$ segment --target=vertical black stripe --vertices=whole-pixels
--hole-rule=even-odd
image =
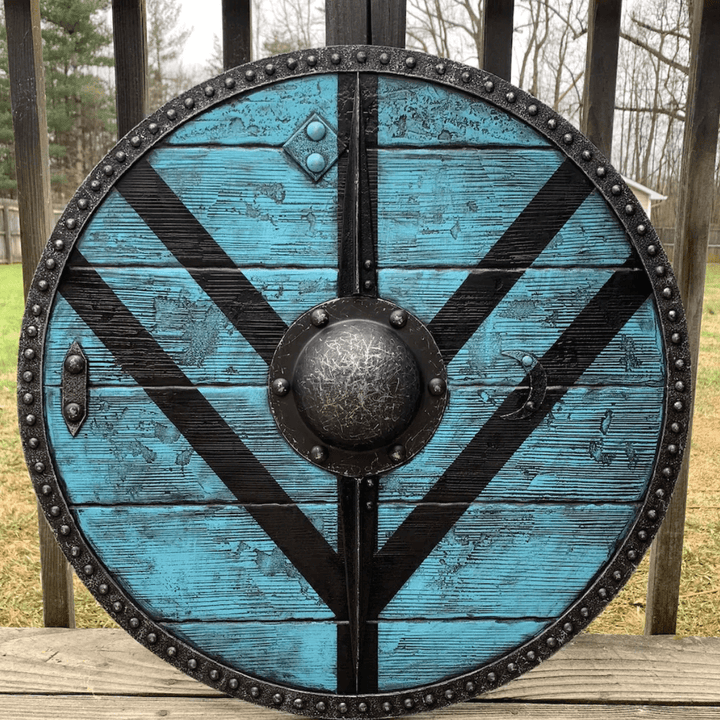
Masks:
[[[357,74],[339,74],[338,79],[338,142],[341,153],[338,162],[338,295],[342,297],[355,294],[377,296],[377,133],[378,129],[377,108],[377,76],[370,74],[360,74],[359,119],[361,134],[359,140],[354,135],[354,108],[358,78]],[[356,228],[352,216],[357,211],[358,215]]]
[[[288,327],[262,295],[236,266],[232,260],[173,192],[145,158],[138,163],[116,183],[115,187],[148,227],[161,241],[263,359],[269,363],[279,342]]]

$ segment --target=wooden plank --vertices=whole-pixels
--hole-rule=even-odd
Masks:
[[[692,705],[699,710],[704,706],[720,706],[720,638],[687,638],[587,635],[580,635],[565,648],[522,677],[484,697],[487,702],[551,703],[559,709],[559,703],[624,703],[662,705]],[[36,695],[41,688],[46,702],[49,694],[79,694],[91,708],[86,696],[118,695],[139,696],[145,702],[149,696],[223,698],[219,693],[185,675],[137,643],[123,631],[115,629],[73,630],[24,628],[0,628],[0,699],[14,695]],[[446,713],[462,713],[480,703],[450,707]],[[246,712],[267,712],[239,703]]]
[[[155,720],[159,717],[169,717],[175,720],[276,720],[281,716],[274,710],[259,707],[228,698],[141,698],[98,695],[88,701],[86,696],[36,695],[32,696],[0,696],[0,712],[14,720],[57,720],[58,716],[77,720],[116,720],[121,717],[136,720]],[[720,708],[685,705],[680,706],[628,705],[567,705],[526,703],[483,703],[473,702],[423,714],[428,720],[453,718],[457,720],[516,720],[688,720],[715,720],[720,717]]]
[[[491,73],[508,80],[511,80],[514,0],[486,0],[484,7],[483,46],[483,56],[481,60],[480,67]]]
[[[21,230],[24,290],[27,295],[37,265],[53,224],[50,187],[48,142],[39,4],[36,0],[20,0],[13,2],[6,0],[5,7],[11,96],[15,137],[15,151]],[[60,552],[44,517],[40,511],[39,516],[39,529],[45,626],[74,627],[72,575],[69,566]]]
[[[150,615],[172,621],[242,621],[254,619],[268,621],[288,619],[327,620],[334,616],[289,560],[242,507],[226,505],[165,506],[79,507],[74,509],[85,535],[102,561],[112,568],[117,579]],[[330,535],[335,534],[332,519],[338,513],[333,505],[303,505],[302,511]],[[275,506],[277,512],[282,515],[284,507]],[[137,536],[146,540],[143,544],[137,544]]]
[[[395,47],[405,47],[406,17],[406,0],[370,0],[371,29],[370,44]]]
[[[574,388],[557,406],[547,426],[532,433],[477,500],[482,503],[511,502],[584,502],[590,496],[596,501],[636,502],[643,493],[654,462],[654,447],[661,420],[662,387],[612,388]],[[140,388],[93,389],[90,394],[89,419],[75,438],[70,435],[61,416],[59,392],[55,389],[48,394],[48,428],[71,502],[79,504],[136,502],[140,504],[160,504],[192,498],[193,502],[234,502],[231,493]],[[336,489],[332,476],[305,462],[278,439],[274,423],[266,408],[266,388],[237,388],[229,395],[214,388],[203,392],[244,442],[296,502],[336,502]],[[471,387],[454,389],[445,424],[431,443],[421,468],[403,467],[396,469],[381,486],[382,502],[419,501],[479,430],[508,392],[507,388],[478,390]],[[559,453],[566,459],[561,469],[555,461]],[[251,472],[244,481],[253,486]],[[508,422],[507,433],[513,434],[512,423]],[[88,463],[95,471],[87,473]]]
[[[337,691],[338,680],[336,670],[339,652],[337,644],[338,624],[332,620],[322,622],[315,621],[293,622],[215,622],[161,623],[167,629],[196,647],[200,647],[216,659],[250,674],[274,682],[285,683],[295,687],[309,687],[333,693]]]
[[[334,45],[367,44],[371,43],[370,12],[370,3],[365,0],[329,0],[326,4],[326,45],[330,46]]]
[[[223,26],[223,61],[224,69],[227,70],[250,61],[252,50],[252,0],[222,0]]]
[[[473,146],[482,147],[502,146],[507,147],[551,147],[550,143],[538,132],[501,110],[480,100],[469,102],[467,96],[456,90],[406,77],[380,77],[378,81],[378,142],[381,147],[396,146],[428,146],[451,147]]]
[[[167,143],[175,145],[258,145],[283,146],[313,113],[317,113],[333,128],[337,131],[337,77],[328,74],[307,78],[292,79],[250,92],[232,101],[210,109],[176,129],[167,139]]]
[[[491,653],[480,660],[490,660],[493,641],[505,646],[505,636],[516,640],[507,647],[515,647],[541,630],[539,626],[529,635],[529,626],[536,622],[541,626],[565,610],[613,553],[618,536],[624,535],[636,509],[631,505],[594,504],[590,505],[515,505],[496,503],[471,505],[380,614],[380,620],[478,618],[518,621],[518,627],[486,633],[472,631],[477,652]],[[412,506],[399,504],[379,506],[378,531],[380,549],[409,512]],[[472,643],[470,637],[456,639],[455,635],[472,626],[471,621],[460,620],[454,629],[448,624],[448,641]],[[436,637],[435,653],[442,654],[442,642]],[[411,682],[410,686],[430,681],[424,679]],[[434,662],[437,658],[431,654],[425,662]],[[423,661],[420,656],[416,661],[419,666]],[[520,626],[527,620],[528,628]]]
[[[611,156],[619,39],[622,4],[622,0],[591,0],[589,10],[588,39],[583,97],[581,130],[600,150],[607,158]]]
[[[678,206],[674,266],[680,292],[684,302],[690,347],[693,397],[697,370],[709,232],[713,203],[713,183],[720,111],[720,64],[717,59],[717,49],[720,44],[720,2],[707,0],[696,4],[693,25],[688,105]],[[650,571],[645,632],[649,634],[675,633],[682,555],[687,482],[690,454],[686,452],[674,495],[664,522],[654,545]],[[686,447],[691,445],[691,428],[689,428]]]
[[[230,699],[211,699],[179,698],[175,699],[110,697],[98,695],[89,704],[86,699],[66,696],[53,696],[51,703],[45,695],[0,698],[0,710],[5,710],[15,720],[57,720],[58,716],[71,717],[75,720],[116,720],[119,716],[136,720],[155,720],[159,717],[171,717],[176,720],[229,720],[233,718],[248,720],[271,720],[279,717],[275,710],[256,707]],[[653,706],[573,705],[569,706],[507,703],[468,704],[424,714],[428,719],[453,717],[459,720],[547,720],[685,720],[691,717],[697,720],[711,720],[720,717],[720,709],[690,706],[673,707]]]

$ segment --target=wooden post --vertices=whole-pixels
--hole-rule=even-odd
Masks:
[[[370,4],[364,0],[326,0],[326,45],[355,44],[367,44],[371,41],[370,28],[370,18],[369,14]]]
[[[222,4],[223,30],[223,62],[225,71],[250,61],[251,57],[252,37],[252,26],[251,0],[223,0]]]
[[[371,14],[370,25],[370,44],[397,47],[405,47],[406,21],[406,0],[370,0],[370,10]]]
[[[27,296],[33,275],[53,225],[49,172],[48,142],[39,4],[38,0],[5,0],[5,14],[8,44],[9,71],[14,133],[22,251],[24,289]],[[73,589],[71,569],[60,550],[43,514],[39,512],[41,571],[44,605],[44,622],[47,627],[74,627]]]
[[[514,0],[486,0],[484,10],[485,14],[483,28],[483,57],[481,61],[481,67],[489,72],[511,81],[512,58],[513,22]]]
[[[600,150],[609,159],[611,158],[619,40],[622,0],[590,0],[587,47],[581,130]]]
[[[113,16],[113,37],[115,61],[116,99],[118,138],[125,135],[148,114],[148,95],[147,72],[148,63],[145,0],[113,0],[112,6]]]
[[[716,0],[697,0],[692,26],[691,61],[680,189],[677,212],[674,268],[685,309],[690,343],[693,401],[698,358],[704,288],[712,204],[714,171],[720,113],[720,67],[716,50],[720,45],[720,2]],[[652,550],[648,588],[645,634],[672,634],[676,631],[689,461],[691,426],[688,430],[687,446],[676,489],[665,519]]]

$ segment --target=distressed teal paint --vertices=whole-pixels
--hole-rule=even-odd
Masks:
[[[91,265],[149,266],[154,268],[164,266],[178,266],[177,260],[134,211],[117,190],[112,189],[106,198],[93,215],[79,237],[76,246]]]
[[[378,143],[381,147],[410,145],[423,146],[435,145],[444,147],[463,146],[532,146],[549,147],[549,142],[536,131],[519,120],[483,101],[453,89],[416,79],[381,75],[378,80],[378,118],[379,122]]]
[[[90,369],[88,379],[90,385],[102,384],[135,385],[134,379],[122,371],[113,356],[95,334],[75,312],[59,293],[55,298],[50,319],[50,329],[46,337],[43,365],[44,384],[46,388],[59,387],[62,381],[62,369],[66,354],[74,341],[79,343],[89,359]]]
[[[450,150],[428,149],[379,150],[378,155],[378,206],[377,211],[378,267],[472,267],[476,265],[544,185],[563,161],[563,155],[553,150],[459,148]]]
[[[509,502],[634,502],[640,500],[651,477],[655,454],[655,445],[661,429],[663,388],[642,386],[621,388],[609,387],[586,388],[577,386],[570,389],[477,498],[480,503]],[[440,427],[430,442],[412,463],[396,469],[383,478],[380,484],[380,502],[419,501],[447,469],[502,402],[511,388],[460,388],[451,391],[450,402]],[[507,434],[514,433],[513,421],[507,420]],[[478,473],[482,466],[482,458],[478,457]]]
[[[178,366],[197,385],[221,383],[265,385],[267,378],[267,365],[239,332],[184,269],[179,266],[175,268],[96,268],[99,274],[142,325],[150,332]],[[53,331],[49,334],[45,351],[45,385],[59,385],[62,377],[62,364],[71,342],[78,341],[93,363],[89,378],[90,385],[121,384],[135,384],[120,368],[102,343],[60,295],[52,312]],[[274,270],[253,268],[244,273],[288,326],[308,308],[334,297],[338,272],[330,269],[300,270]]]
[[[516,360],[502,355],[505,350],[529,352],[540,358],[548,351],[612,275],[612,269],[579,268],[569,271],[545,270],[528,270],[450,363],[449,372],[464,383],[496,383],[514,385],[524,378],[524,370]],[[603,364],[595,363],[585,379],[605,384],[643,384],[664,385],[664,361],[659,326],[652,301],[648,299],[603,351]],[[628,361],[628,345],[622,339],[628,336],[633,337],[634,353],[642,362]],[[589,336],[595,331],[591,325],[585,329]]]
[[[542,357],[613,273],[610,268],[580,267],[566,270],[530,268],[506,295],[450,364],[448,371],[453,384],[492,384],[515,385],[524,378],[524,370],[514,358],[501,355],[507,351],[522,351]],[[648,299],[626,324],[580,379],[580,384],[608,384],[631,385],[641,384],[665,386],[665,365],[659,324],[653,299]],[[389,269],[379,272],[378,284],[383,297],[400,305],[428,323],[467,276],[467,271],[422,269],[408,270]]]
[[[86,537],[104,564],[112,568],[113,575],[153,617],[176,621],[199,621],[329,619],[333,616],[314,591],[286,557],[242,507],[217,505],[209,506],[180,506],[156,506],[76,507],[74,511]],[[309,516],[328,517],[333,510],[326,505],[303,508]]]
[[[149,157],[150,163],[179,198],[239,267],[337,267],[337,166],[333,167],[316,183],[278,148],[183,147],[167,147],[154,150]]]
[[[273,681],[317,690],[336,691],[337,641],[337,630],[334,622],[287,622],[202,623],[198,622],[174,623],[161,623],[166,628],[191,644],[220,659],[235,669]]]
[[[167,143],[182,145],[250,145],[261,144],[282,146],[305,120],[314,113],[319,114],[337,131],[337,75],[319,75],[310,77],[289,80],[245,94],[239,98],[211,109],[194,119],[186,123],[169,136]]]
[[[492,505],[472,505],[382,612],[380,619],[484,617],[499,619],[552,618],[561,614],[597,573],[598,568],[609,559],[618,541],[624,536],[637,511],[635,505],[605,505],[601,504],[573,505],[512,505],[497,503]],[[401,505],[379,504],[379,541],[380,547],[408,510]]]
[[[133,315],[143,324],[186,375],[196,384],[233,382],[265,385],[267,378],[267,365],[185,269],[165,270],[98,268],[99,273]],[[337,271],[332,269],[296,270],[275,270],[253,269],[246,275],[286,323],[290,324],[305,310],[333,296],[336,288]]]
[[[568,267],[585,266],[606,267],[621,266],[633,252],[623,227],[602,196],[595,189],[534,262],[532,267]]]
[[[59,388],[49,388],[46,393],[47,425],[57,464],[71,502],[111,504],[129,502],[145,503],[234,502],[234,497],[166,417],[140,388],[107,387],[90,390],[88,418],[75,439],[70,435],[61,414]],[[293,451],[281,437],[269,412],[265,388],[206,388],[202,392],[241,440],[296,502],[336,502],[336,479],[330,474],[308,463]],[[333,515],[333,522],[318,527],[331,545],[336,546],[337,519]],[[238,464],[238,474],[246,473],[246,483],[253,483],[253,475]]]
[[[318,304],[335,298],[337,294],[337,270],[333,268],[319,268],[296,270],[249,268],[243,271],[248,280],[256,287],[281,318],[290,326],[302,313]]]
[[[464,619],[448,621],[412,620],[404,622],[380,622],[378,626],[379,650],[378,662],[379,690],[384,691],[407,688],[433,682],[443,677],[470,671],[524,642],[543,630],[546,623],[531,620],[505,621]]]

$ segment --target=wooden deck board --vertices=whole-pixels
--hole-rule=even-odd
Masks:
[[[275,712],[230,699],[180,673],[135,642],[122,631],[113,629],[76,630],[25,628],[0,628],[0,717],[16,720],[66,717],[81,720],[172,718],[177,719],[229,720],[236,718],[267,720],[280,717]],[[426,718],[454,716],[457,720],[546,719],[620,720],[627,719],[663,720],[720,718],[720,638],[694,638],[582,635],[546,662],[517,680],[477,700],[431,713]]]
[[[162,718],[173,720],[280,720],[283,716],[276,711],[258,707],[226,698],[142,698],[131,696],[52,696],[24,695],[0,697],[0,709],[4,713],[3,717],[14,720],[56,720],[60,717],[76,720],[155,720]],[[683,706],[573,705],[522,703],[467,703],[424,715],[429,720],[454,717],[458,720],[592,720],[714,720],[720,717],[720,708],[714,707]]]

